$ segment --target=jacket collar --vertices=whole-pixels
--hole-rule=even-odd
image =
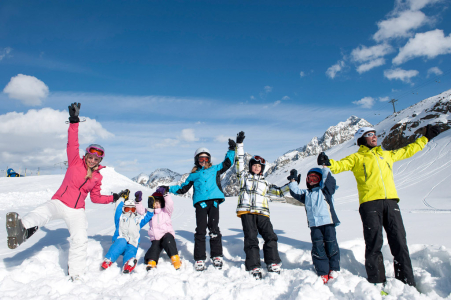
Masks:
[[[369,152],[375,152],[379,154],[381,154],[383,150],[382,149],[380,145],[375,147],[371,149],[370,149],[366,146],[365,145],[361,145],[358,151],[358,152],[363,154]]]

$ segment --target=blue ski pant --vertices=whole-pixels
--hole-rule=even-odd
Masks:
[[[334,224],[325,225],[316,227],[311,227],[312,251],[311,253],[314,266],[316,271],[319,276],[329,274],[330,271],[339,271],[340,269],[339,260],[340,262],[340,256],[339,249],[336,237],[336,232]]]
[[[137,252],[138,248],[130,244],[123,238],[118,238],[111,246],[105,257],[113,262],[114,262],[118,259],[120,255],[123,255],[123,263],[125,263],[132,258],[136,257]]]

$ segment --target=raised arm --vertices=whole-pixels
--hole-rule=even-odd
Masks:
[[[237,136],[235,159],[236,173],[238,178],[241,177],[241,176],[245,169],[244,164],[244,148],[243,141],[245,137],[243,131],[241,131]]]
[[[291,196],[295,199],[299,201],[304,204],[305,204],[305,195],[307,190],[303,189],[300,189],[297,182],[295,181],[293,181],[288,184]]]
[[[353,169],[355,165],[356,156],[355,153],[354,153],[338,161],[336,161],[332,159],[330,159],[330,164],[329,168],[333,174],[335,174],[346,171],[349,171]]]
[[[92,202],[95,203],[105,204],[113,202],[114,198],[114,196],[112,195],[108,196],[102,195],[100,194],[101,188],[101,180],[100,180],[98,181],[97,181],[93,188],[90,192],[90,197]]]
[[[323,192],[327,194],[332,195],[334,194],[337,188],[335,179],[328,168],[322,168],[322,181],[323,181],[322,185],[323,189],[322,187]]]
[[[395,150],[389,151],[392,159],[393,161],[394,162],[408,158],[412,156],[416,153],[420,151],[425,147],[428,142],[428,139],[424,136],[419,138],[414,142],[402,148]]]
[[[173,212],[174,208],[174,203],[170,194],[165,194],[164,197],[165,202],[165,206],[163,210],[171,216]]]
[[[268,182],[269,187],[268,188],[267,194],[269,194],[273,196],[282,197],[284,197],[286,192],[287,193],[290,190],[287,184],[281,187],[279,187],[273,184],[269,184]]]
[[[79,146],[78,135],[79,121],[79,117],[78,117],[81,104],[73,103],[68,107],[70,116],[69,119],[70,123],[68,131],[67,155],[68,159],[68,165],[71,166],[78,162],[81,159],[79,155]]]
[[[194,182],[193,175],[195,173],[191,173],[187,178],[185,181],[185,182],[180,185],[169,186],[169,192],[173,194],[184,194],[189,191],[189,189],[193,186]]]

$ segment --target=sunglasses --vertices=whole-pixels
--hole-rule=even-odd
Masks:
[[[367,137],[371,137],[375,135],[377,133],[373,132],[370,132],[366,133],[362,136]]]
[[[202,162],[209,162],[210,159],[207,155],[206,157],[202,156],[203,157],[199,157],[198,161],[201,163]]]
[[[96,147],[92,146],[87,150],[88,153],[93,154],[100,158],[103,158],[104,156],[104,151]]]
[[[252,157],[254,158],[252,159],[254,159],[262,164],[265,164],[266,163],[265,159],[260,156],[256,155]]]
[[[134,212],[132,213],[136,212],[136,207],[123,207],[123,212]]]

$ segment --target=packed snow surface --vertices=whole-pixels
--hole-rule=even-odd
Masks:
[[[175,210],[172,218],[179,252],[183,263],[181,270],[176,271],[163,251],[157,269],[147,273],[143,264],[143,255],[151,244],[147,235],[147,224],[141,231],[141,242],[138,253],[139,265],[131,275],[123,275],[116,262],[109,270],[100,271],[100,265],[112,242],[114,205],[93,204],[87,197],[86,211],[89,223],[88,269],[82,283],[70,283],[66,274],[69,243],[69,234],[64,221],[60,220],[50,222],[16,250],[7,249],[5,225],[1,227],[0,253],[2,260],[0,267],[0,294],[2,299],[133,299],[137,298],[148,299],[451,299],[451,237],[448,232],[451,225],[450,167],[451,131],[446,131],[430,142],[424,150],[409,159],[394,164],[394,175],[401,200],[399,204],[402,210],[417,288],[407,286],[394,278],[393,260],[387,243],[382,248],[388,281],[386,288],[389,296],[381,296],[379,290],[365,280],[364,255],[365,248],[360,217],[358,211],[358,199],[355,180],[350,171],[336,175],[338,189],[335,200],[336,210],[341,223],[337,230],[342,269],[338,278],[324,285],[313,270],[311,255],[311,241],[304,208],[284,203],[270,202],[271,221],[279,239],[279,251],[284,266],[281,275],[264,273],[263,281],[255,281],[244,269],[243,233],[241,223],[235,212],[237,201],[235,197],[227,198],[221,206],[220,228],[223,236],[224,258],[224,270],[215,270],[209,261],[207,271],[197,273],[193,267],[194,230],[196,226],[194,210],[191,200],[174,196]],[[5,214],[11,210],[23,215],[51,198],[63,180],[63,175],[16,178],[0,178],[0,222],[5,223]],[[109,194],[129,187],[133,195],[137,190],[142,190],[144,199],[153,192],[108,168],[101,171],[104,176],[102,194]],[[290,168],[296,168],[302,174],[301,187],[305,187],[304,179],[307,171],[316,165],[316,157],[307,157],[273,173],[267,180],[279,185],[285,184]],[[326,151],[330,158],[340,159],[358,150],[350,141]]]

